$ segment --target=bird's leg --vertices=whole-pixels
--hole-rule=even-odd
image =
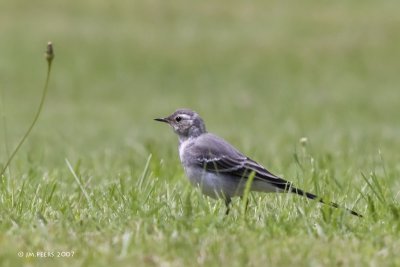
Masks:
[[[225,215],[228,215],[230,211],[231,202],[231,198],[229,197],[225,197],[225,201],[226,209]]]

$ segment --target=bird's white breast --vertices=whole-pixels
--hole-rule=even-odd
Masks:
[[[184,141],[180,143],[179,148],[179,153],[180,159],[183,164],[184,161],[184,155],[186,147],[193,141],[193,138],[189,138]]]

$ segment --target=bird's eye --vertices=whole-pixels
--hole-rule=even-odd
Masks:
[[[182,119],[182,117],[178,116],[175,118],[176,122],[180,122]]]

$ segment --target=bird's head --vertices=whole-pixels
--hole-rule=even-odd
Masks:
[[[157,118],[154,120],[168,123],[172,127],[174,131],[179,137],[181,141],[185,140],[192,137],[196,137],[206,132],[205,124],[201,117],[195,112],[191,110],[187,109],[179,109],[167,117],[163,118]]]

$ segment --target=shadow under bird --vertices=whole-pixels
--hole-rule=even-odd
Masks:
[[[179,156],[185,172],[191,183],[195,186],[200,187],[201,191],[206,195],[216,199],[220,198],[224,199],[227,207],[226,214],[229,214],[231,198],[237,196],[242,196],[245,190],[246,184],[249,178],[253,178],[250,189],[251,191],[264,192],[274,192],[278,193],[283,192],[294,193],[312,199],[339,209],[339,205],[333,202],[326,202],[319,197],[311,193],[302,190],[293,186],[291,182],[285,180],[273,174],[255,161],[244,155],[225,140],[211,133],[207,132],[203,119],[194,111],[187,109],[179,109],[168,117],[154,119],[157,121],[164,122],[170,125],[179,138]],[[362,217],[362,215],[350,209],[345,209],[355,216]]]

